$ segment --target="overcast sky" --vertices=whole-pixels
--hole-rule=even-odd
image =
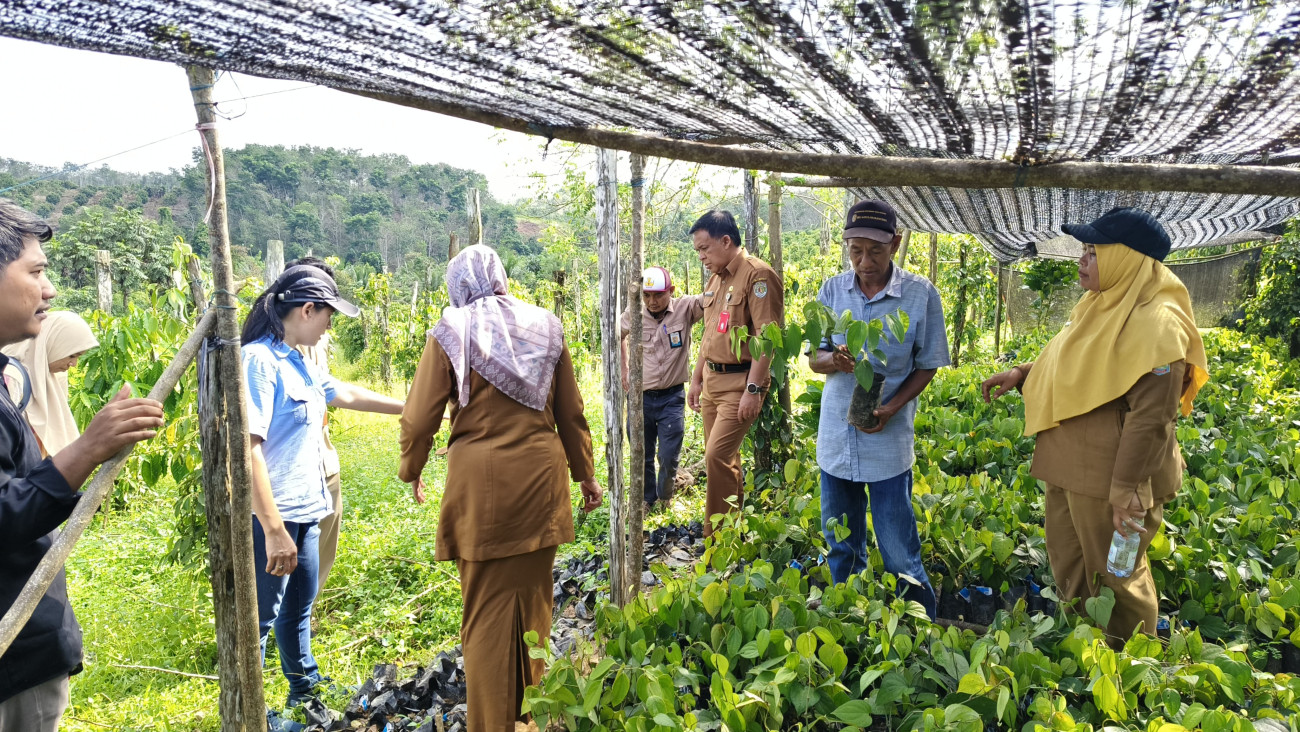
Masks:
[[[0,38],[0,68],[7,70],[1,83],[7,108],[0,116],[0,156],[50,166],[83,163],[193,129],[195,119],[184,70],[169,64]],[[304,84],[237,75],[223,75],[214,92],[218,101],[275,92],[285,92],[222,105],[221,109],[237,119],[219,122],[223,147],[238,148],[250,143],[350,148],[369,154],[393,153],[405,155],[416,163],[444,163],[485,173],[493,196],[508,201],[530,194],[529,172],[557,170],[556,154],[543,161],[541,139],[317,87],[289,91]],[[193,132],[105,161],[113,169],[139,173],[164,171],[190,164],[198,133]]]

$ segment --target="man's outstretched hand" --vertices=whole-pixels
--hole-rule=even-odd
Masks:
[[[53,462],[71,486],[76,487],[82,485],[94,469],[111,458],[123,449],[155,436],[158,428],[164,424],[163,405],[154,399],[129,397],[129,387],[124,386],[94,417],[79,438],[54,456]]]

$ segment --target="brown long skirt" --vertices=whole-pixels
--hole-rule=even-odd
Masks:
[[[530,553],[485,561],[458,560],[463,604],[461,635],[467,685],[467,714],[468,732],[498,732],[515,729],[515,722],[519,720],[524,688],[538,682],[544,670],[543,661],[530,658],[524,636],[527,631],[534,630],[543,644],[549,638],[552,621],[553,594],[552,569],[557,547],[548,547]]]

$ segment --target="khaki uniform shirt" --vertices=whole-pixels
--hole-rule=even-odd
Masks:
[[[1136,492],[1145,510],[1176,495],[1182,483],[1183,461],[1176,438],[1175,428],[1187,365],[1180,360],[1142,376],[1126,394],[1085,414],[1062,421],[1060,426],[1038,433],[1031,471],[1032,476],[1066,490],[1109,501],[1113,506],[1127,507]]]
[[[768,323],[784,324],[783,317],[784,304],[783,285],[770,265],[741,251],[727,267],[710,277],[702,297],[704,327],[701,345],[700,357],[718,364],[736,364],[751,361],[747,337],[741,347],[739,359],[732,347],[732,332],[743,325],[747,328],[749,336],[757,335]]]
[[[683,384],[690,378],[691,331],[693,325],[703,317],[702,295],[690,295],[672,299],[662,318],[658,320],[642,305],[643,391],[659,390]],[[625,312],[621,317],[621,333],[625,338],[630,332],[630,312]]]
[[[542,411],[530,409],[501,392],[476,372],[471,372],[469,403],[460,407],[453,368],[445,351],[436,339],[429,337],[401,417],[399,478],[408,483],[419,477],[426,464],[448,402],[451,406],[446,484],[442,496],[434,559],[482,561],[520,555],[574,540],[574,530],[569,479],[578,482],[595,476],[595,465],[591,438],[569,351],[566,345],[556,366],[547,405]]]

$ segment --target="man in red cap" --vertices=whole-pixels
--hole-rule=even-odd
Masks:
[[[644,496],[647,512],[659,500],[666,502],[671,500],[684,433],[685,395],[683,385],[690,375],[691,328],[704,315],[700,295],[690,295],[674,298],[675,287],[668,269],[651,266],[643,271],[643,306],[642,319],[644,432],[645,436]],[[628,367],[628,343],[630,312],[625,312],[621,319],[622,382],[625,391],[630,391]],[[657,475],[655,461],[656,443],[659,461]]]

